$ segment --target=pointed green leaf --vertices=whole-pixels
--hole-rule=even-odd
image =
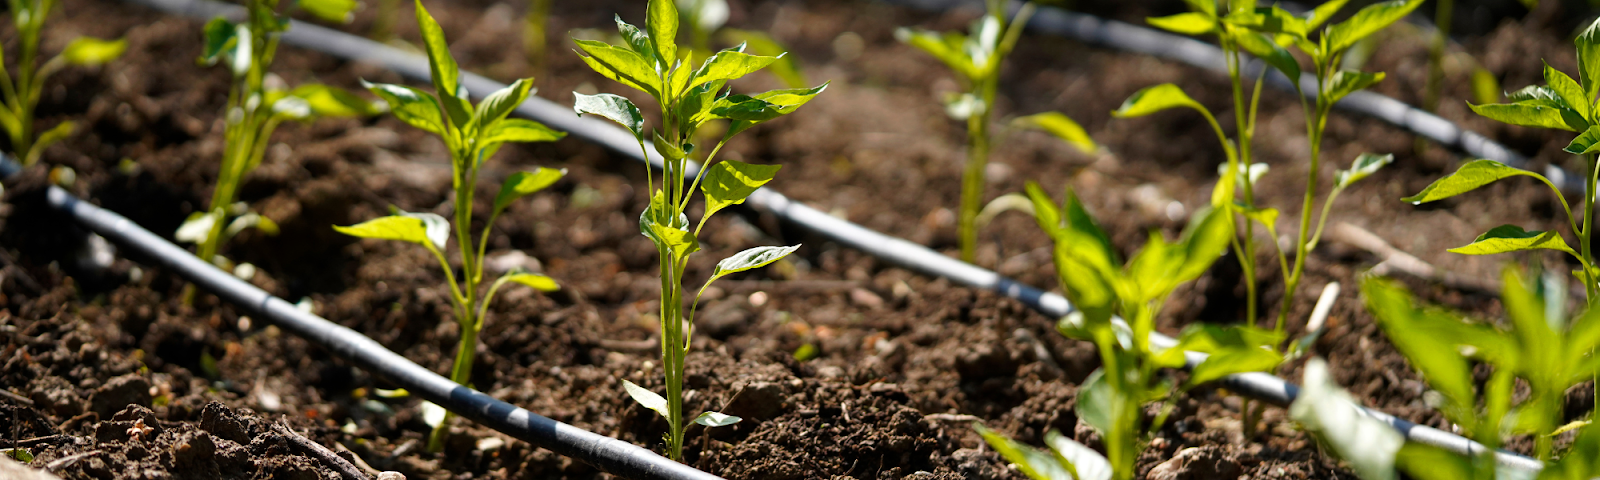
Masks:
[[[459,68],[449,49],[442,29],[423,5],[421,0],[415,0],[415,17],[424,41],[424,49],[429,59],[430,73],[436,93],[449,108],[449,102],[442,97],[454,96],[459,89]],[[454,123],[459,126],[464,126],[469,117],[453,111],[450,114]]]
[[[198,211],[191,213],[175,232],[173,236],[175,241],[196,244],[202,244],[208,240],[215,225],[222,214],[221,209],[211,212],[202,212]]]
[[[791,88],[803,88],[809,84],[794,56],[781,54],[789,50],[770,36],[761,31],[724,28],[718,33],[727,44],[747,44],[750,51],[758,55],[773,57],[778,57],[777,61],[772,64],[765,70],[778,78]]]
[[[1431,387],[1442,394],[1452,406],[1444,411],[1456,421],[1465,421],[1453,413],[1465,413],[1471,416],[1476,403],[1469,363],[1458,353],[1456,340],[1462,337],[1458,332],[1466,328],[1461,322],[1442,313],[1425,311],[1417,308],[1411,295],[1393,281],[1372,276],[1362,281],[1361,289],[1367,308],[1395,346],[1422,375]]]
[[[1597,19],[1575,38],[1580,75],[1580,81],[1585,93],[1584,98],[1594,100],[1600,91],[1600,19]]]
[[[1434,182],[1417,194],[1400,199],[1415,204],[1421,204],[1448,198],[1471,191],[1501,179],[1517,176],[1528,176],[1543,179],[1541,175],[1512,167],[1492,160],[1480,159],[1469,162],[1450,175]]]
[[[592,69],[606,77],[660,99],[662,88],[662,84],[656,73],[653,60],[648,60],[636,52],[597,41],[574,39],[574,41],[586,56],[580,56]]]
[[[324,20],[342,23],[347,23],[353,19],[353,11],[358,5],[356,0],[297,0],[297,5],[311,14]]]
[[[1270,230],[1275,229],[1277,217],[1281,214],[1277,209],[1269,208],[1255,208],[1253,209],[1240,209],[1240,212],[1248,218],[1265,226]]]
[[[1393,480],[1397,478],[1394,468],[1395,458],[1406,440],[1389,425],[1358,411],[1354,402],[1333,380],[1326,363],[1319,358],[1312,358],[1305,367],[1304,383],[1299,396],[1289,409],[1290,417],[1321,439],[1364,480]]]
[[[672,0],[648,0],[646,29],[658,56],[665,64],[669,65],[677,59],[677,51],[676,40],[679,29],[679,13]]]
[[[301,85],[292,90],[288,95],[304,99],[312,115],[319,117],[358,117],[376,115],[383,112],[381,106],[362,98],[347,90],[322,84],[311,83]]]
[[[1118,118],[1130,118],[1143,116],[1173,108],[1186,107],[1201,111],[1206,111],[1204,107],[1187,95],[1181,88],[1174,84],[1168,83],[1145,88],[1138,91],[1131,95],[1112,115]]]
[[[534,90],[532,78],[524,78],[517,80],[511,84],[492,93],[480,102],[471,123],[481,130],[503,119],[523,103]]]
[[[238,39],[236,25],[222,17],[216,17],[206,23],[203,29],[204,41],[200,62],[205,65],[213,65],[219,60],[221,56],[232,50]]]
[[[965,36],[955,33],[943,35],[929,31],[902,27],[895,31],[895,39],[924,51],[939,60],[952,70],[969,79],[977,77],[980,73],[974,62],[958,45],[965,43]]]
[[[1327,54],[1342,52],[1360,41],[1406,16],[1422,4],[1424,0],[1394,0],[1370,5],[1362,9],[1346,21],[1330,26],[1326,34]]]
[[[351,226],[334,226],[335,231],[357,237],[401,241],[425,245],[433,245],[437,248],[443,248],[439,244],[443,243],[431,239],[429,229],[425,224],[423,219],[417,216],[399,215],[391,215],[374,219]],[[446,223],[445,236],[448,237],[448,224]]]
[[[1577,132],[1586,130],[1589,125],[1578,112],[1553,105],[1529,103],[1515,103],[1505,104],[1468,105],[1472,110],[1482,116],[1505,123],[1514,125],[1565,130]]]
[[[41,152],[46,148],[71,136],[75,130],[76,122],[68,120],[59,123],[50,129],[40,134],[31,148],[36,152]]]
[[[103,64],[121,56],[126,49],[127,43],[126,39],[106,40],[90,37],[78,37],[71,42],[60,55],[69,63],[75,65],[86,66]]]
[[[1268,371],[1278,366],[1283,360],[1283,356],[1269,349],[1255,347],[1235,347],[1214,352],[1203,362],[1194,368],[1186,384],[1189,388],[1219,379],[1226,376],[1240,373]]]
[[[1585,96],[1583,87],[1569,76],[1557,70],[1545,63],[1543,73],[1549,88],[1557,94],[1566,108],[1578,112],[1586,121],[1593,120],[1588,113],[1590,109],[1590,100]]]
[[[586,113],[598,115],[611,120],[623,126],[635,135],[636,139],[642,141],[644,137],[643,126],[644,120],[640,111],[631,101],[623,97],[611,94],[587,95],[575,92],[574,109],[580,116]]]
[[[1233,236],[1234,223],[1230,214],[1223,209],[1206,208],[1194,214],[1180,241],[1176,246],[1184,251],[1184,260],[1177,270],[1173,272],[1173,277],[1178,284],[1197,278],[1203,273],[1229,248],[1230,240]]]
[[[1308,31],[1316,28],[1328,22],[1349,0],[1329,0],[1314,8],[1305,19],[1307,23],[1307,27]]]
[[[1061,434],[1059,431],[1051,430],[1045,434],[1045,442],[1055,453],[1058,461],[1071,471],[1075,480],[1110,480],[1113,476],[1113,468],[1106,458],[1093,449]]]
[[[1307,28],[1304,20],[1281,8],[1274,6],[1237,11],[1222,18],[1224,22],[1233,26],[1255,32],[1270,34],[1285,34],[1297,37],[1304,37],[1307,33]]]
[[[779,57],[751,55],[730,49],[719,52],[706,60],[702,67],[695,72],[688,86],[690,88],[710,82],[737,79],[766,67],[777,61]]]
[[[692,422],[698,424],[708,427],[718,427],[732,425],[740,422],[743,418],[736,416],[728,415],[718,412],[710,411],[706,411],[697,416]]]
[[[551,292],[559,290],[559,286],[555,280],[547,276],[538,274],[528,273],[514,273],[507,276],[508,281],[515,282],[543,292]]]
[[[1159,17],[1146,17],[1147,23],[1157,28],[1185,35],[1199,35],[1213,32],[1216,28],[1215,17],[1199,12],[1187,12],[1174,15]]]
[[[1075,480],[1073,475],[1051,452],[1029,446],[1011,439],[986,427],[980,423],[974,423],[973,427],[985,441],[992,448],[1025,475],[1034,480]]]
[[[567,133],[557,131],[540,123],[530,120],[518,118],[507,118],[492,124],[484,134],[484,144],[544,142],[555,141],[565,137]]]
[[[1104,366],[1093,371],[1080,385],[1074,411],[1079,419],[1104,435],[1112,428],[1116,398],[1117,394],[1108,382],[1104,378],[1106,374]]]
[[[1586,155],[1600,151],[1600,125],[1590,127],[1571,141],[1564,151],[1577,155]]]
[[[1032,129],[1044,131],[1053,135],[1086,153],[1092,153],[1099,148],[1093,140],[1081,126],[1070,118],[1059,112],[1047,112],[1018,118],[1011,123],[1015,127]]]
[[[704,215],[708,217],[726,207],[743,203],[748,196],[773,179],[782,165],[755,165],[732,160],[726,160],[711,166],[702,184],[702,189],[706,199],[706,210]]]
[[[375,84],[367,82],[363,78],[362,85],[388,103],[389,109],[398,119],[417,128],[442,136],[445,131],[444,124],[439,104],[433,96],[411,87],[389,84]]]
[[[1380,155],[1368,153],[1362,153],[1353,163],[1350,169],[1338,171],[1336,177],[1336,188],[1341,189],[1346,188],[1350,185],[1367,177],[1394,161],[1394,154]]]
[[[1502,225],[1482,234],[1472,244],[1447,250],[1453,253],[1472,255],[1482,255],[1540,249],[1548,249],[1562,251],[1577,256],[1557,231],[1527,231],[1516,225]]]
[[[639,55],[652,66],[658,63],[653,46],[648,35],[637,27],[627,23],[621,19],[620,15],[614,15],[614,20],[618,28],[619,34],[629,48]]]
[[[664,418],[670,418],[666,399],[656,393],[635,384],[627,380],[622,380],[624,388],[631,398],[648,409],[655,411]]]
[[[1337,102],[1350,94],[1370,87],[1382,81],[1386,75],[1382,72],[1367,72],[1343,70],[1334,74],[1329,81],[1327,92],[1329,102]]]
[[[774,118],[791,113],[811,100],[826,89],[831,82],[826,83],[807,89],[791,89],[773,90],[749,97],[765,104],[751,104],[745,107],[760,107],[756,109],[744,108],[737,111],[725,109],[725,112],[734,113],[748,118],[736,119],[729,125],[728,130],[724,135],[725,140],[753,126]],[[716,113],[717,108],[714,104],[711,112]],[[719,100],[719,105],[723,102]]]
[[[542,190],[555,183],[567,173],[566,169],[555,169],[539,167],[530,172],[518,172],[507,178],[494,200],[493,211],[497,214],[513,202],[523,197]]]
[[[777,261],[797,250],[802,246],[798,244],[791,246],[765,246],[748,249],[719,261],[715,268],[712,276],[712,280],[731,274],[762,267]]]
[[[1234,37],[1236,44],[1242,49],[1254,56],[1261,59],[1270,66],[1284,74],[1286,78],[1297,82],[1301,75],[1301,69],[1297,59],[1287,50],[1265,35],[1253,32],[1238,32]]]

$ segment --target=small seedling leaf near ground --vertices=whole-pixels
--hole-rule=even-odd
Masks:
[[[1025,475],[1034,480],[1074,480],[1073,472],[1069,470],[1051,452],[1018,442],[990,429],[979,423],[972,425],[987,444]]]
[[[1577,256],[1557,231],[1527,231],[1517,225],[1503,225],[1494,228],[1476,238],[1473,243],[1465,246],[1449,249],[1450,252],[1471,255],[1483,255],[1541,249],[1557,250]]]
[[[413,214],[409,215],[392,215],[378,218],[350,226],[335,226],[334,229],[344,234],[362,238],[366,238],[402,241],[424,245],[433,245],[437,248],[443,248],[443,241],[435,241],[431,239],[430,229],[418,215],[428,215],[439,216],[431,214]],[[446,223],[445,237],[448,237],[448,227]]]
[[[748,249],[719,261],[715,268],[712,276],[712,280],[731,274],[762,267],[777,261],[797,250],[802,246],[798,244],[791,246],[765,246]]]
[[[1049,133],[1086,153],[1093,153],[1098,147],[1082,126],[1064,114],[1057,112],[1047,112],[1016,118],[1011,124],[1016,127],[1039,130]]]
[[[644,120],[641,112],[631,101],[618,95],[608,94],[587,95],[575,92],[574,110],[581,116],[585,113],[599,115],[621,125],[634,134],[636,138],[642,141],[644,137],[643,125]]]
[[[1103,367],[1094,371],[1080,386],[1075,411],[1078,418],[1104,435],[1112,426],[1113,405],[1118,401],[1114,398],[1116,394],[1104,377],[1106,373]]]
[[[1353,162],[1350,169],[1338,171],[1336,175],[1336,188],[1343,189],[1369,176],[1394,161],[1394,154],[1379,155],[1368,153],[1363,153]]]
[[[25,448],[8,448],[6,449],[0,450],[0,454],[22,463],[26,464],[32,462],[35,458],[31,451]]]
[[[551,292],[559,290],[560,288],[556,281],[548,276],[530,273],[516,273],[505,277],[509,281],[514,282],[545,292]]]
[[[1112,115],[1119,118],[1128,118],[1144,116],[1169,109],[1182,107],[1203,110],[1204,108],[1190,97],[1177,85],[1168,83],[1145,88],[1136,92],[1127,99]]]
[[[1065,466],[1072,471],[1074,480],[1110,480],[1113,475],[1113,469],[1108,460],[1096,450],[1063,435],[1059,431],[1051,430],[1045,434],[1045,443],[1050,447]]]
[[[742,421],[741,417],[711,411],[701,413],[692,422],[708,427],[718,427],[732,425]]]
[[[126,39],[107,40],[90,37],[80,37],[73,40],[63,51],[61,55],[64,60],[71,64],[83,66],[88,66],[104,64],[121,56],[126,51],[127,43]]]
[[[448,411],[442,407],[429,401],[424,401],[419,404],[424,423],[430,426],[436,428],[443,423]]]
[[[755,191],[773,179],[782,165],[767,165],[749,164],[733,160],[725,160],[711,166],[701,187],[706,197],[706,210],[704,216],[708,217],[726,207],[742,203]]]
[[[1361,289],[1369,310],[1397,348],[1423,376],[1431,388],[1441,393],[1450,404],[1445,410],[1447,415],[1470,410],[1476,405],[1471,369],[1466,360],[1458,354],[1454,339],[1461,338],[1461,330],[1469,328],[1456,319],[1446,317],[1442,314],[1417,308],[1410,294],[1390,280],[1374,277],[1362,281]]]
[[[1448,198],[1468,192],[1502,179],[1517,176],[1529,176],[1543,179],[1543,177],[1535,173],[1515,168],[1493,160],[1481,159],[1469,162],[1450,175],[1434,182],[1420,192],[1412,196],[1401,199],[1416,204],[1426,203]]]
[[[1305,367],[1304,382],[1300,395],[1289,409],[1290,417],[1321,439],[1364,480],[1392,480],[1397,478],[1395,471],[1395,458],[1406,440],[1389,425],[1358,412],[1352,398],[1334,383],[1326,363],[1319,358],[1312,358]]]
[[[669,418],[667,400],[654,392],[639,386],[630,381],[623,379],[623,385],[628,395],[641,405],[660,414],[664,418]]]
[[[494,201],[493,212],[499,212],[520,198],[545,189],[559,180],[567,173],[565,169],[555,169],[539,167],[532,171],[518,172],[510,176],[503,184]]]
[[[442,136],[446,130],[439,103],[433,96],[411,87],[389,84],[376,84],[361,80],[363,86],[387,102],[390,111],[400,120],[414,127]]]

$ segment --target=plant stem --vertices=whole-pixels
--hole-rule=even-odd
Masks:
[[[465,387],[470,381],[471,373],[474,360],[478,333],[477,320],[470,312],[460,319],[461,334],[458,343],[457,351],[453,364],[450,378],[454,382]],[[430,451],[438,452],[442,450],[445,437],[449,430],[449,421],[455,415],[448,410],[444,418],[430,433],[427,446]]]
[[[1251,177],[1253,129],[1253,119],[1246,108],[1240,69],[1241,58],[1237,46],[1225,39],[1224,44],[1227,55],[1230,77],[1232,85],[1237,129],[1240,171],[1236,172],[1243,180],[1244,193],[1243,202],[1247,208],[1254,208],[1253,183]],[[1256,263],[1254,255],[1253,222],[1248,217],[1243,218],[1244,230],[1239,246],[1236,250],[1245,280],[1247,299],[1246,305],[1248,325],[1255,325],[1257,318],[1257,302]],[[1253,432],[1253,425],[1245,424],[1246,434]]]
[[[1584,215],[1582,230],[1578,234],[1583,259],[1584,279],[1587,305],[1592,308],[1596,304],[1597,284],[1593,277],[1595,270],[1591,244],[1592,238],[1592,220],[1594,216],[1594,207],[1597,184],[1600,184],[1600,154],[1588,154],[1585,159],[1589,170],[1586,176],[1586,183],[1584,191]],[[1600,419],[1600,372],[1593,376],[1593,418]],[[1591,357],[1597,353],[1591,350]]]
[[[1300,220],[1300,224],[1295,247],[1296,254],[1291,272],[1285,283],[1285,290],[1274,332],[1281,336],[1285,331],[1287,317],[1291,309],[1294,297],[1306,264],[1308,251],[1307,236],[1311,229],[1312,215],[1314,211],[1317,183],[1320,166],[1320,147],[1329,106],[1325,100],[1326,96],[1325,80],[1327,76],[1327,66],[1318,65],[1316,106],[1314,112],[1308,112],[1307,127],[1311,146],[1309,167]]]
[[[958,224],[961,260],[970,263],[975,263],[975,253],[977,238],[975,219],[980,210],[984,188],[988,156],[987,115],[975,113],[968,118],[968,157],[962,179],[961,201]]]

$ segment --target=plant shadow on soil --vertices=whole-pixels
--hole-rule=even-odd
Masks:
[[[281,420],[376,467],[418,478],[594,478],[605,476],[587,466],[461,421],[442,455],[419,448],[427,430],[415,400],[376,395],[394,386],[203,295],[190,307],[178,302],[183,280],[135,257],[98,272],[79,267],[80,238],[40,208],[45,172],[35,168],[7,183],[0,244],[6,251],[0,302],[0,383],[31,402],[0,399],[0,447],[26,443],[39,467],[56,463],[65,478],[336,478],[332,470],[292,450],[264,426]],[[686,461],[729,479],[1019,478],[968,427],[973,419],[1034,445],[1052,428],[1096,446],[1095,435],[1072,414],[1076,387],[1098,364],[1093,348],[1055,335],[1052,321],[1011,300],[911,274],[750,212],[714,219],[689,276],[705,279],[717,259],[753,245],[807,243],[794,260],[720,282],[701,305],[687,379],[688,410],[717,409],[746,418],[734,427],[690,431]],[[482,391],[551,418],[648,447],[658,447],[666,423],[622,394],[618,378],[659,389],[654,248],[637,233],[636,213],[645,205],[642,167],[571,138],[554,144],[510,147],[485,172],[483,197],[508,173],[534,165],[567,167],[569,178],[507,211],[489,240],[493,268],[533,267],[563,282],[558,294],[506,291],[492,308],[471,382]],[[833,79],[831,89],[798,113],[748,134],[723,151],[729,159],[785,165],[773,187],[797,200],[880,231],[948,251],[954,249],[952,203],[959,189],[963,133],[935,101],[957,86],[937,62],[893,41],[894,26],[959,29],[974,13],[928,14],[871,3],[830,1],[734,2],[732,25],[769,29],[801,58],[814,82]],[[391,118],[328,120],[278,131],[266,163],[245,182],[241,198],[284,227],[279,237],[242,234],[225,253],[261,267],[252,283],[294,302],[307,297],[319,315],[355,329],[435,371],[447,371],[456,335],[446,291],[428,253],[412,246],[350,240],[329,229],[400,209],[441,212],[449,208],[447,157],[438,141]],[[129,56],[99,70],[63,72],[40,103],[44,122],[77,118],[82,132],[46,153],[44,162],[77,170],[76,193],[165,235],[206,200],[221,149],[219,114],[226,96],[226,72],[194,66],[201,23],[107,1],[68,0],[47,34],[46,52],[78,34],[129,37]],[[1206,105],[1225,105],[1225,78],[1168,63],[1057,39],[1029,38],[1006,67],[1001,117],[1058,108],[1078,120],[1113,154],[1083,155],[1038,134],[1002,131],[988,194],[1019,191],[1024,180],[1077,189],[1122,249],[1140,244],[1151,229],[1174,235],[1184,223],[1167,212],[1202,205],[1222,154],[1198,117],[1181,113],[1114,122],[1107,113],[1140,86],[1176,81]],[[1442,252],[1505,220],[1522,219],[1557,229],[1553,197],[1515,182],[1424,210],[1397,202],[1450,168],[1453,156],[1435,147],[1417,155],[1411,137],[1367,119],[1335,116],[1325,148],[1337,165],[1363,151],[1396,152],[1400,162],[1341,198],[1334,220],[1354,223],[1443,268],[1469,275],[1492,276],[1503,260],[1452,256]],[[1238,398],[1205,387],[1185,396],[1140,462],[1141,475],[1166,462],[1183,478],[1354,478],[1271,408],[1257,438],[1241,438]],[[1371,406],[1426,425],[1448,427],[1421,399],[1425,388],[1360,307],[1355,279],[1376,260],[1364,252],[1328,241],[1314,256],[1289,318],[1295,334],[1324,282],[1347,285],[1315,350],[1333,363],[1338,381]],[[434,7],[464,67],[505,81],[533,70],[504,40],[520,34],[516,7],[476,0]],[[1466,45],[1511,87],[1538,81],[1537,56],[1571,71],[1570,45],[1553,29],[1507,20]],[[1260,190],[1267,205],[1296,205],[1306,140],[1295,100],[1269,91],[1263,108],[1258,156],[1274,167]],[[1055,287],[1046,240],[1026,217],[1007,214],[986,230],[979,263],[1034,286]],[[1238,272],[1229,256],[1212,273],[1176,293],[1159,323],[1168,334],[1198,320],[1238,322],[1244,311]],[[313,81],[355,88],[358,79],[401,83],[394,73],[286,47],[272,70],[292,84]],[[1378,90],[1416,104],[1426,44],[1397,34],[1369,63],[1391,76]],[[570,91],[620,91],[557,47],[538,82],[550,100],[570,105]],[[1489,124],[1448,101],[1441,114],[1549,162],[1564,159],[1556,136]],[[609,27],[613,11],[632,19],[637,2],[603,1],[557,4],[551,32]],[[1421,296],[1492,319],[1498,302],[1413,281]],[[1263,318],[1275,318],[1280,296],[1270,252],[1262,251]],[[1102,14],[1130,21],[1182,7],[1178,2],[1126,3]],[[375,12],[366,8],[345,31],[367,32]],[[742,91],[779,87],[760,75],[736,85]],[[398,26],[401,38],[416,39],[407,5]],[[1446,98],[1469,98],[1465,81],[1452,78]],[[793,353],[809,343],[820,355],[800,362]],[[1588,408],[1580,393],[1568,408]]]

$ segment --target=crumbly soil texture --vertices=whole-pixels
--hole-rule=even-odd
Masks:
[[[42,206],[49,166],[73,168],[73,192],[167,237],[209,199],[221,152],[228,72],[198,65],[202,22],[107,0],[65,0],[42,44],[52,54],[77,35],[128,38],[128,55],[102,68],[66,68],[46,86],[38,109],[42,125],[78,121],[76,134],[45,152],[42,163],[7,181],[0,211],[0,387],[0,447],[27,449],[33,465],[65,478],[339,478],[332,467],[293,447],[278,423],[376,471],[398,471],[410,478],[603,478],[606,473],[458,418],[442,452],[428,452],[421,401],[388,393],[398,387],[203,292],[183,304],[185,281],[146,258],[118,256],[102,267],[83,231]],[[1053,429],[1098,447],[1097,435],[1074,415],[1076,387],[1099,365],[1093,347],[1056,335],[1053,321],[1009,299],[896,268],[759,213],[743,211],[713,218],[688,274],[698,283],[720,258],[752,246],[804,243],[797,254],[771,267],[725,279],[703,295],[688,361],[687,409],[716,409],[745,419],[732,427],[689,430],[685,462],[728,479],[892,479],[1021,478],[970,427],[975,421],[1034,445]],[[476,197],[490,198],[505,175],[536,166],[566,168],[566,178],[501,215],[488,242],[490,272],[522,267],[552,275],[563,287],[550,295],[509,288],[492,304],[470,383],[490,395],[564,422],[660,451],[665,422],[624,395],[621,379],[660,390],[655,249],[636,229],[646,199],[644,167],[576,138],[548,144],[509,146],[488,163]],[[977,11],[928,12],[863,1],[733,1],[730,26],[767,31],[789,46],[812,83],[833,82],[825,93],[793,115],[752,130],[724,149],[724,158],[785,166],[771,187],[825,212],[953,254],[965,129],[945,115],[939,99],[961,86],[937,61],[893,40],[895,26],[962,29]],[[247,230],[223,254],[257,269],[250,281],[439,372],[448,372],[458,334],[442,273],[429,253],[413,245],[354,240],[331,230],[400,209],[444,213],[451,209],[449,161],[441,141],[390,117],[287,124],[273,136],[265,163],[244,182],[240,199],[282,226],[276,237]],[[996,120],[1057,109],[1080,121],[1105,149],[1087,155],[1041,134],[998,127],[987,196],[1019,191],[1029,179],[1054,192],[1073,187],[1126,255],[1152,232],[1173,236],[1209,197],[1223,153],[1202,118],[1184,111],[1118,121],[1107,114],[1138,88],[1173,81],[1233,123],[1225,77],[1166,61],[1030,34],[1005,67]],[[1357,226],[1440,268],[1472,278],[1494,278],[1507,258],[1463,257],[1443,252],[1502,222],[1540,230],[1565,226],[1557,199],[1530,182],[1505,181],[1459,199],[1417,208],[1397,200],[1454,168],[1459,157],[1379,122],[1340,113],[1329,124],[1320,184],[1361,152],[1395,153],[1396,163],[1339,198],[1330,222]],[[1138,474],[1161,478],[1354,478],[1274,408],[1251,437],[1244,436],[1237,396],[1202,387],[1177,396],[1170,420],[1151,437]],[[554,2],[546,58],[532,61],[520,45],[522,2],[429,2],[463,67],[503,81],[534,75],[543,97],[570,105],[573,93],[624,92],[649,110],[650,102],[591,72],[571,53],[569,36],[608,36],[614,13],[641,24],[641,1]],[[1356,280],[1379,260],[1366,251],[1329,239],[1310,257],[1307,280],[1289,307],[1289,331],[1297,336],[1325,283],[1346,285],[1313,352],[1330,360],[1338,382],[1367,404],[1421,424],[1449,427],[1423,400],[1424,385],[1361,307]],[[1566,21],[1588,15],[1558,1],[1531,13],[1489,4],[1498,21],[1478,20],[1454,49],[1479,61],[1511,89],[1540,80],[1540,56],[1563,71],[1576,71]],[[1294,97],[1270,89],[1264,94],[1255,154],[1272,168],[1256,190],[1294,226],[1308,169],[1303,115]],[[1001,214],[983,233],[977,263],[1037,287],[1056,289],[1048,241],[1024,214]],[[1245,295],[1236,259],[1230,256],[1173,296],[1158,322],[1171,335],[1193,322],[1245,322]],[[1470,71],[1451,61],[1440,114],[1532,156],[1535,166],[1568,161],[1560,136],[1492,124],[1466,111]],[[1425,36],[1402,25],[1382,35],[1365,68],[1389,72],[1378,91],[1417,105],[1427,76]],[[284,46],[271,70],[284,85],[318,82],[359,90],[359,80],[402,83],[391,71]],[[1501,311],[1492,297],[1402,277],[1423,298],[1489,319]],[[1085,9],[1125,21],[1179,12],[1182,1],[1093,2]],[[1262,319],[1276,319],[1284,297],[1274,254],[1261,251]],[[410,4],[396,1],[395,44],[417,41]],[[365,35],[379,27],[378,9],[369,4],[342,30]],[[782,87],[775,77],[757,74],[734,84],[740,92]],[[1568,272],[1557,256],[1515,258]],[[1297,380],[1301,361],[1279,372]]]

